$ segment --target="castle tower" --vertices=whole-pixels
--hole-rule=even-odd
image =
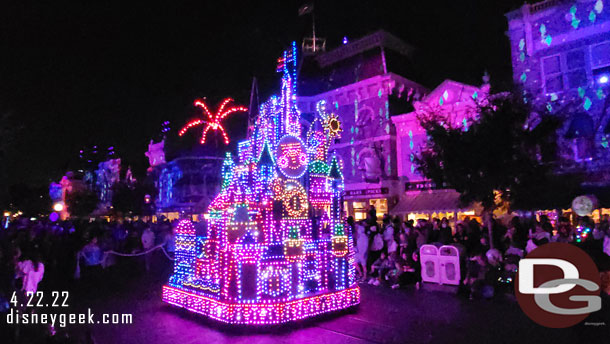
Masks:
[[[209,207],[209,236],[196,239],[195,251],[175,261],[178,267],[197,257],[196,281],[189,284],[180,283],[181,279],[172,279],[163,289],[163,300],[224,322],[239,324],[277,324],[353,306],[359,303],[359,290],[348,265],[353,261],[353,246],[349,245],[351,233],[344,230],[342,214],[343,177],[339,162],[334,155],[329,165],[327,160],[330,143],[341,131],[337,118],[322,106],[318,112],[317,128],[311,128],[304,143],[301,138],[300,114],[296,105],[296,48],[295,43],[278,61],[278,71],[282,73],[282,92],[260,106],[259,115],[247,140],[239,144],[239,158],[236,164],[228,155],[223,166],[223,178],[221,191]],[[192,279],[193,270],[180,269],[183,279]],[[182,243],[185,239],[181,237],[176,241]]]

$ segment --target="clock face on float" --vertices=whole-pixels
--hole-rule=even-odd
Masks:
[[[279,142],[276,155],[277,155],[276,161],[281,172],[288,178],[300,178],[306,170],[308,162],[308,158],[306,149],[302,141],[298,137],[288,135],[281,138]]]

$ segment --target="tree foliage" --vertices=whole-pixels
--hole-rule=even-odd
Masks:
[[[23,128],[17,121],[17,116],[14,116],[11,112],[1,111],[0,114],[0,180],[4,181],[8,181],[9,165],[9,157],[15,155],[15,153],[11,154],[14,150],[16,143],[16,139],[19,133]],[[3,182],[0,185],[0,206],[4,207],[9,203],[12,196],[9,191],[8,184],[9,183]]]
[[[35,217],[49,212],[52,206],[48,191],[48,187],[44,186],[30,186],[24,183],[19,183],[9,186],[9,209],[13,211],[22,211],[25,217]]]
[[[462,126],[450,123],[445,115],[438,113],[420,114],[419,121],[429,137],[416,161],[420,172],[438,185],[445,185],[460,192],[462,204],[480,202],[486,211],[492,211],[496,206],[495,191],[500,191],[505,199],[515,201],[532,196],[529,190],[542,192],[541,187],[551,180],[551,167],[549,162],[555,160],[556,148],[556,131],[560,123],[556,116],[552,116],[545,110],[541,111],[533,108],[520,97],[509,95],[500,95],[479,103],[473,111],[473,117],[466,129]]]
[[[80,217],[84,217],[90,215],[97,207],[99,202],[99,198],[97,194],[93,191],[88,189],[84,189],[67,193],[65,202],[68,208],[68,212],[73,216]]]
[[[121,213],[123,215],[129,214],[136,215],[143,215],[147,214],[150,204],[146,204],[144,200],[147,194],[152,196],[156,194],[154,186],[149,183],[143,183],[137,182],[132,184],[122,181],[113,186],[112,204],[114,211]]]

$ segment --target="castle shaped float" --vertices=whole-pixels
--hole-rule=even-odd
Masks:
[[[162,293],[164,301],[217,320],[233,324],[277,324],[310,317],[354,306],[360,302],[360,292],[355,280],[352,236],[343,220],[342,197],[344,185],[340,161],[329,149],[331,142],[340,135],[341,129],[337,117],[328,110],[325,102],[318,103],[316,118],[305,133],[302,128],[299,111],[296,104],[296,84],[297,50],[294,42],[278,61],[278,72],[282,73],[281,95],[272,97],[260,107],[259,115],[247,140],[239,143],[237,163],[228,152],[222,168],[222,184],[220,192],[209,206],[209,220],[205,233],[197,233],[192,222],[182,219],[175,230],[175,253],[174,272]]]

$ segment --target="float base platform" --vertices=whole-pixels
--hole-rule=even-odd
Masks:
[[[360,291],[357,286],[346,289],[283,302],[269,303],[229,303],[193,293],[173,286],[165,285],[162,292],[163,301],[175,306],[181,307],[193,312],[198,313],[215,320],[231,324],[250,325],[270,325],[281,324],[307,318],[348,308],[360,304]]]

